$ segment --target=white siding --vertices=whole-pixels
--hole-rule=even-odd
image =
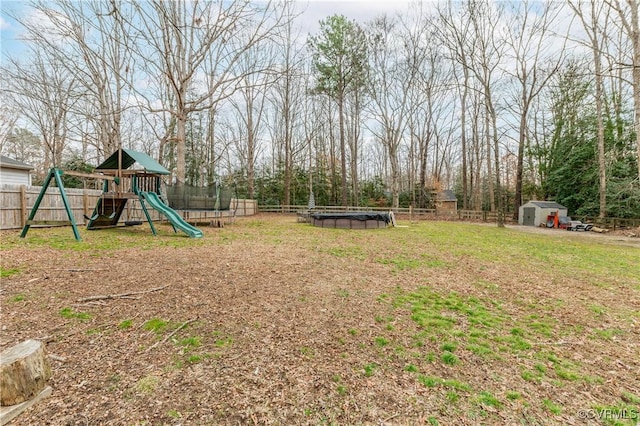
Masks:
[[[31,176],[29,170],[21,170],[8,168],[4,167],[0,167],[0,184],[9,184],[24,185],[31,186]]]
[[[541,226],[542,224],[546,225],[547,217],[549,215],[558,212],[558,216],[567,216],[568,212],[566,208],[546,208],[540,207],[536,205],[531,202],[529,202],[520,207],[519,212],[519,217],[518,221],[521,226],[524,222],[524,208],[528,208],[532,207],[535,208],[534,226]]]

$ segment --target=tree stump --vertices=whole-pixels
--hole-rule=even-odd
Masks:
[[[28,340],[6,350],[0,354],[0,406],[8,406],[18,404],[28,400],[36,396],[45,388],[47,380],[51,377],[51,369],[42,342],[34,340]]]

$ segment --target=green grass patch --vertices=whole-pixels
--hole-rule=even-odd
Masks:
[[[373,376],[373,375],[378,367],[379,366],[375,363],[369,363],[364,366],[364,373],[365,377],[369,377]]]
[[[214,341],[214,345],[218,348],[222,348],[230,346],[233,344],[233,339],[229,336],[225,336],[227,337],[218,338]]]
[[[457,348],[457,344],[452,342],[447,342],[441,345],[441,350],[453,353]]]
[[[118,328],[122,330],[124,330],[129,329],[133,327],[133,320],[128,319],[122,321],[118,324]]]
[[[380,347],[388,346],[389,342],[386,338],[382,337],[377,337],[373,340],[375,340],[375,344]]]
[[[362,260],[366,258],[366,254],[362,248],[357,246],[352,246],[350,247],[333,247],[328,249],[327,252],[332,255],[339,258],[351,258],[355,259]]]
[[[181,339],[177,342],[179,346],[183,347],[184,349],[188,351],[201,346],[201,338],[197,336],[193,336]]]
[[[182,415],[178,410],[172,409],[167,412],[167,416],[175,419],[179,419],[182,418]]]
[[[159,318],[152,318],[144,323],[143,328],[148,331],[151,331],[157,334],[161,333],[165,330],[166,330],[169,324],[168,322]]]
[[[640,396],[634,395],[633,393],[625,391],[621,391],[621,397],[622,401],[640,406]]]
[[[489,392],[485,391],[481,391],[476,398],[476,402],[481,405],[488,406],[496,408],[501,408],[502,404],[496,397]]]
[[[313,348],[306,346],[304,346],[300,348],[299,351],[302,356],[309,357],[313,357],[315,354]]]
[[[449,365],[454,365],[458,364],[459,360],[457,356],[450,352],[446,351],[441,355],[441,359],[444,364]]]
[[[377,259],[377,262],[384,265],[389,265],[393,266],[393,270],[396,272],[413,269],[420,267],[424,263],[419,259],[415,259],[404,256],[400,256],[393,258],[387,258]]]
[[[616,336],[620,336],[624,334],[624,331],[618,328],[609,328],[607,329],[597,329],[593,330],[592,337],[594,338],[601,339],[609,341],[614,339]]]
[[[59,315],[64,318],[68,319],[72,319],[87,320],[91,319],[91,315],[88,313],[75,311],[75,310],[69,307],[65,307],[59,311]]]
[[[7,300],[11,303],[14,303],[24,301],[26,300],[26,295],[21,293],[16,295],[15,295],[8,299],[10,300]]]
[[[346,395],[347,393],[347,387],[343,385],[337,385],[336,388],[337,393],[342,396]]]
[[[465,347],[467,350],[483,358],[488,356],[494,353],[494,351],[487,342],[482,342],[478,344],[467,344]]]
[[[136,382],[135,386],[135,390],[140,393],[146,394],[153,393],[157,387],[160,381],[158,377],[153,375],[147,375]]]
[[[404,370],[408,372],[414,373],[419,371],[418,367],[412,364],[408,364],[405,368]]]
[[[507,399],[511,401],[513,401],[521,399],[522,397],[520,393],[515,391],[507,391],[506,396]]]
[[[202,362],[205,358],[207,356],[200,354],[190,354],[186,357],[186,361],[190,364],[196,364]]]
[[[13,268],[7,269],[0,267],[0,278],[7,278],[17,274],[21,272],[20,271],[18,268]]]
[[[548,399],[543,399],[542,402],[544,408],[548,411],[556,415],[560,415],[562,411],[562,407],[556,404],[552,401]]]
[[[446,396],[447,401],[451,403],[456,403],[460,399],[460,395],[454,390],[450,390],[452,391],[447,391]]]

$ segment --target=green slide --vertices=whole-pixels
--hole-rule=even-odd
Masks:
[[[182,231],[192,238],[199,238],[203,237],[203,232],[188,223],[174,210],[162,202],[156,193],[152,192],[139,192],[140,196],[153,208],[165,216],[172,223],[174,227]]]

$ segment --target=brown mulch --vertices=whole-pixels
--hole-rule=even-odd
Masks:
[[[639,300],[622,297],[640,292],[611,284],[600,287],[577,279],[557,284],[548,270],[514,271],[500,264],[482,263],[463,255],[450,258],[455,267],[400,271],[374,260],[366,250],[362,259],[331,254],[321,242],[300,244],[282,232],[282,222],[291,222],[291,227],[305,227],[288,216],[259,216],[221,229],[205,228],[205,242],[177,246],[158,244],[151,249],[135,247],[108,252],[18,247],[1,252],[3,268],[20,267],[21,273],[2,279],[0,351],[29,338],[43,339],[51,358],[53,395],[21,415],[13,424],[91,425],[150,424],[427,424],[430,418],[439,418],[439,424],[589,424],[575,415],[578,409],[619,399],[619,385],[624,382],[627,390],[640,395],[640,324],[637,315],[629,320],[611,316],[593,319],[593,305],[617,305],[631,312],[640,311]],[[554,305],[553,318],[566,329],[619,328],[626,333],[609,342],[554,335],[541,342],[560,356],[584,365],[583,372],[603,378],[593,383],[574,381],[557,386],[546,382],[531,382],[520,379],[523,368],[534,369],[533,361],[503,354],[503,359],[488,363],[460,352],[465,369],[456,370],[457,378],[477,389],[489,389],[502,400],[502,407],[452,403],[446,389],[425,387],[405,366],[414,362],[426,375],[446,376],[454,367],[400,353],[398,347],[411,347],[410,335],[419,332],[410,315],[385,302],[384,295],[429,284],[435,288],[486,299],[499,296],[502,311],[517,314],[543,299]],[[562,414],[555,418],[539,404],[547,398],[565,406]],[[87,297],[149,291],[148,293],[86,301]],[[524,400],[509,401],[503,395],[515,388],[522,394]],[[91,316],[87,319],[61,316],[64,308]],[[363,233],[338,245],[367,244]],[[168,324],[158,331],[150,330],[147,324],[155,318]],[[384,335],[398,345],[376,346],[375,337]],[[427,342],[421,355],[437,350],[442,342]],[[279,226],[273,234],[262,229],[272,223]],[[378,248],[381,252],[397,250],[400,245]],[[23,295],[25,300],[13,301],[16,295]]]

